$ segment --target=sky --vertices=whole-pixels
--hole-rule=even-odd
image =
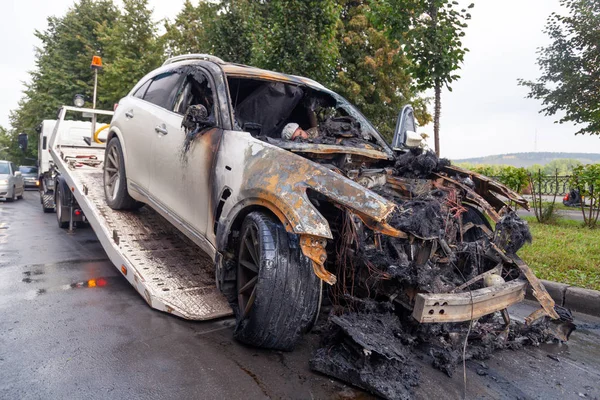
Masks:
[[[452,85],[453,92],[442,92],[441,134],[441,156],[455,159],[507,153],[536,151],[600,153],[600,136],[573,136],[577,129],[574,125],[554,124],[556,117],[548,117],[538,113],[541,107],[540,101],[525,98],[528,89],[517,85],[517,78],[534,79],[541,75],[536,64],[536,49],[549,43],[542,31],[547,18],[554,11],[561,11],[557,0],[462,0],[467,4],[473,1],[475,5],[464,42],[469,51],[459,72],[461,79]],[[0,27],[0,126],[9,127],[9,112],[16,108],[22,95],[23,83],[28,81],[28,72],[34,68],[35,46],[39,44],[34,35],[34,29],[43,30],[47,27],[46,17],[53,15],[60,16],[73,4],[73,0],[2,0],[3,22]],[[156,20],[174,17],[182,7],[184,0],[150,0]],[[418,129],[432,135],[432,125]]]

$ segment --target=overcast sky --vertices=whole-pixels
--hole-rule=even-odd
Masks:
[[[535,62],[537,48],[549,42],[542,30],[549,13],[558,10],[558,0],[473,0],[475,5],[464,42],[469,49],[460,73],[461,79],[453,85],[453,92],[443,92],[442,99],[441,139],[442,155],[453,159],[513,152],[542,151],[558,151],[600,153],[600,140],[598,136],[590,137],[574,136],[576,128],[572,126],[553,124],[554,118],[539,114],[540,105],[537,101],[524,98],[528,90],[517,85],[517,78],[533,79],[540,75]],[[0,125],[8,127],[10,110],[16,109],[23,87],[21,82],[29,80],[28,73],[34,66],[34,48],[38,43],[34,35],[34,29],[43,30],[47,27],[46,18],[51,15],[63,15],[74,0],[2,0],[3,22],[0,27]],[[174,17],[182,7],[183,0],[150,0],[156,19]],[[425,131],[431,133],[433,128],[423,127]]]

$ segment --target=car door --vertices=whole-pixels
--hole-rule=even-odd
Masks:
[[[206,107],[210,117],[216,120],[218,106],[214,100],[213,85],[209,73],[197,66],[189,66],[183,69],[183,78],[178,89],[174,103],[169,111],[157,114],[153,159],[155,164],[155,171],[150,183],[150,192],[157,201],[171,212],[202,246],[207,228],[211,191],[210,181],[214,154],[223,130],[213,127],[206,129],[193,136],[188,136],[182,127],[183,117],[189,106],[202,104]]]
[[[127,97],[119,106],[119,111],[123,113],[119,118],[119,127],[123,133],[127,156],[127,176],[129,183],[133,185],[135,190],[148,197],[149,184],[155,171],[155,165],[152,159],[156,123],[160,118],[159,114],[166,111],[164,107],[169,107],[174,95],[168,92],[169,88],[177,87],[180,74],[175,72],[168,72],[159,74],[151,78],[137,89],[132,96]]]
[[[13,176],[16,193],[22,193],[24,189],[24,179],[22,175],[19,171],[15,164],[11,162],[11,172]]]

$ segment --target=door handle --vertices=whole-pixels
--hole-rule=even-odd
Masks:
[[[134,117],[133,110],[132,110],[125,112],[125,116],[128,118],[130,118],[130,119]]]
[[[164,135],[168,134],[168,132],[166,128],[165,124],[163,124],[155,127],[155,131]]]

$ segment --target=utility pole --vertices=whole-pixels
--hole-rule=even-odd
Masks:
[[[103,68],[102,64],[102,60],[100,56],[93,56],[91,67],[94,71],[94,82],[93,97],[93,101],[92,108],[94,109],[96,108],[97,88],[97,83],[98,71]],[[92,115],[92,128],[91,137],[93,140],[96,130],[96,115],[94,112]]]

